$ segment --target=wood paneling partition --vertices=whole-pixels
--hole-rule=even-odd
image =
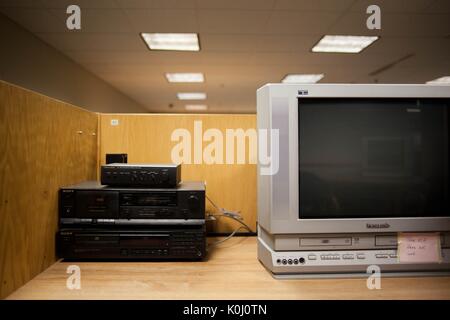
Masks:
[[[57,229],[57,193],[60,186],[96,178],[98,142],[97,143],[98,114],[90,112],[30,91],[0,81],[0,236],[0,298],[3,298],[42,271],[55,261],[55,233]]]
[[[192,140],[194,140],[194,121],[202,121],[203,132],[211,128],[216,128],[225,136],[225,130],[241,128],[245,130],[256,128],[256,115],[220,115],[212,114],[208,115],[178,114],[136,114],[132,115],[118,114],[100,114],[100,162],[105,163],[105,153],[128,153],[128,161],[136,163],[171,163],[171,150],[179,142],[171,141],[171,134],[175,129],[184,128],[190,131]],[[256,230],[256,164],[248,164],[248,157],[245,164],[196,164],[182,165],[182,180],[207,181],[207,195],[219,206],[231,210],[241,211],[244,221],[249,224],[254,231]],[[229,232],[238,227],[236,223],[226,218],[220,218],[213,226],[213,232]],[[207,203],[207,211],[215,211],[209,202]],[[204,147],[210,143],[203,142]]]
[[[171,163],[171,150],[178,143],[170,140],[173,130],[181,128],[188,129],[193,136],[194,120],[202,121],[203,132],[211,128],[218,129],[225,136],[225,129],[254,129],[256,125],[256,115],[131,114],[96,114],[13,85],[0,81],[0,258],[0,298],[3,298],[42,271],[55,261],[55,235],[57,228],[57,193],[60,186],[96,178],[100,163],[104,163],[106,153],[128,153],[130,162]],[[182,180],[201,180],[207,182],[207,194],[218,206],[233,210],[240,211],[246,223],[256,230],[256,164],[248,164],[248,153],[245,164],[187,164],[182,166]],[[213,232],[230,232],[239,225],[223,217],[213,224]],[[215,211],[208,202],[207,211]]]

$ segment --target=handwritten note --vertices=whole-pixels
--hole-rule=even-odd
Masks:
[[[441,260],[441,250],[440,237],[439,233],[398,233],[398,257],[400,262],[407,263],[439,263]]]

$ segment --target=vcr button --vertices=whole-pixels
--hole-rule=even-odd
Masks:
[[[73,207],[64,207],[64,214],[67,215],[71,215],[73,212]]]
[[[327,254],[325,255],[321,255],[321,259],[324,260],[340,260],[340,255],[338,254]]]

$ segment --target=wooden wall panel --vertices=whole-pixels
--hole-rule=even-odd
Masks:
[[[98,115],[30,91],[0,81],[0,229],[0,298],[3,298],[42,271],[55,261],[55,233],[57,229],[57,193],[60,186],[96,178],[98,143],[97,139]]]
[[[202,120],[203,131],[212,128],[217,128],[225,135],[225,130],[241,128],[245,130],[256,127],[256,115],[230,115],[142,114],[131,115],[119,114],[100,114],[100,162],[105,163],[105,153],[128,153],[128,162],[141,163],[171,163],[171,149],[178,143],[171,141],[171,133],[178,128],[187,128],[193,136],[194,120]],[[239,210],[247,223],[256,231],[256,164],[244,164],[216,164],[212,165],[202,164],[182,165],[182,180],[188,180],[207,181],[207,195],[219,206],[231,210]],[[224,218],[213,224],[214,232],[228,232],[234,230],[237,224],[229,219]],[[118,120],[118,126],[111,125],[111,120]],[[212,207],[207,201],[207,211],[213,211]]]

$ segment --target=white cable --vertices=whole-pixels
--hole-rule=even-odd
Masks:
[[[223,217],[230,218],[242,225],[237,228],[229,235],[225,238],[213,243],[208,245],[208,248],[214,246],[218,245],[228,240],[234,236],[239,230],[244,229],[245,229],[251,233],[254,233],[252,229],[244,222],[242,216],[241,216],[239,211],[230,211],[219,207],[206,195],[207,200],[211,203],[216,210],[220,212],[220,214],[209,214],[208,217],[210,218]]]
[[[218,207],[210,198],[206,195],[207,200],[215,207],[217,211],[218,211],[224,215],[231,217],[232,217],[239,220],[243,220],[242,216],[240,215],[240,211],[233,211],[227,210],[223,208]]]
[[[239,223],[248,231],[252,233],[253,233],[253,230],[243,221],[232,216],[231,216],[224,214],[209,214],[208,217],[224,217],[232,219]]]
[[[239,227],[235,229],[232,233],[225,238],[210,244],[208,244],[208,250],[211,247],[216,246],[228,240],[233,237],[236,233],[238,231],[241,229],[246,228],[243,226],[239,226]]]

